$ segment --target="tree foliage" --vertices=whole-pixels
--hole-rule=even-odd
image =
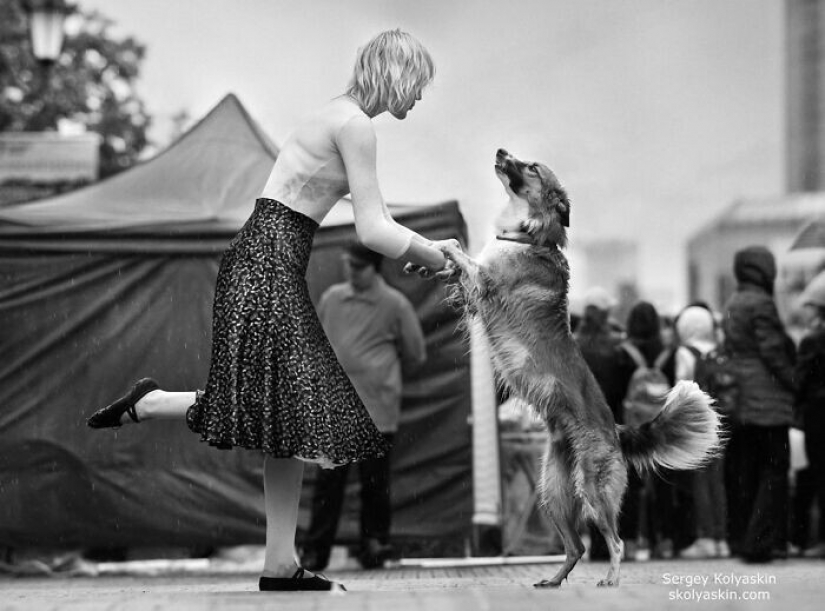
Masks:
[[[55,129],[60,120],[68,120],[85,125],[86,129],[101,135],[100,160],[100,176],[104,177],[114,174],[132,165],[147,144],[147,131],[150,121],[143,102],[135,91],[135,85],[146,48],[130,36],[119,41],[110,34],[112,22],[97,12],[87,12],[77,8],[67,19],[67,31],[61,55],[51,68],[42,67],[32,55],[27,20],[20,0],[0,0],[0,131],[42,131]]]

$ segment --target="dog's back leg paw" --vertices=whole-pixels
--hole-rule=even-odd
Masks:
[[[561,585],[561,580],[550,580],[544,579],[539,582],[534,584],[534,588],[559,588]]]
[[[618,587],[619,583],[618,579],[613,580],[611,579],[603,579],[596,583],[598,587]]]

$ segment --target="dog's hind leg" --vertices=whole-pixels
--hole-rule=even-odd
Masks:
[[[564,547],[566,558],[561,568],[551,579],[538,582],[534,586],[538,588],[558,588],[584,554],[585,548],[577,529],[578,517],[580,513],[579,501],[573,489],[569,475],[570,466],[566,461],[566,455],[554,452],[551,445],[545,457],[542,481],[543,507],[560,533]]]
[[[624,545],[618,534],[617,523],[617,513],[609,510],[600,516],[596,521],[596,525],[603,536],[608,547],[610,559],[610,566],[606,578],[597,583],[598,586],[619,586],[620,565],[624,549]]]
[[[603,536],[608,547],[610,558],[610,567],[606,578],[598,582],[597,586],[619,586],[620,565],[624,550],[624,544],[618,534],[617,524],[621,501],[626,485],[627,478],[625,468],[613,462],[613,468],[609,470],[609,474],[603,487],[598,493],[595,500],[593,520]]]
[[[533,585],[537,588],[552,588],[559,587],[584,554],[585,547],[578,533],[576,526],[577,520],[571,512],[563,512],[557,515],[550,511],[552,520],[558,529],[563,541],[566,556],[561,568],[550,580],[544,579]]]

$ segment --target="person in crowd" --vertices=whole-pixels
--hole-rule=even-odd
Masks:
[[[675,520],[675,494],[669,482],[669,472],[661,475],[640,474],[631,469],[628,473],[628,487],[620,520],[620,534],[625,543],[626,555],[628,559],[651,557],[668,558],[673,557],[673,536],[671,531]],[[652,368],[661,366],[669,354],[664,345],[661,330],[661,320],[658,312],[653,304],[641,300],[630,309],[627,321],[627,339],[617,347],[618,360],[617,367],[619,384],[625,397],[633,375],[639,365],[637,360],[640,355],[646,366]],[[671,376],[669,383],[674,383]],[[623,420],[627,420],[626,413]]]
[[[800,341],[796,366],[798,387],[796,402],[805,435],[805,450],[809,465],[807,470],[810,475],[812,491],[819,508],[818,541],[803,552],[808,557],[825,558],[825,273],[820,273],[808,285],[801,296],[801,301],[806,313],[808,331]]]
[[[703,468],[686,474],[691,483],[692,516],[694,524],[693,534],[696,538],[690,546],[680,550],[679,557],[686,559],[703,559],[731,556],[727,540],[727,521],[724,482],[723,457],[719,456]],[[675,320],[676,334],[680,344],[675,353],[675,380],[696,380],[697,366],[699,360],[717,348],[715,321],[712,312],[706,307],[696,305],[685,308]]]
[[[808,554],[814,557],[818,555],[818,543],[811,544],[813,508],[817,503],[817,494],[813,472],[808,463],[801,466],[794,467],[794,443],[792,426],[791,433],[791,473],[789,479],[789,498],[790,514],[788,556],[800,556]],[[807,450],[804,447],[803,439],[802,455],[807,462]],[[798,421],[794,426],[801,431],[803,426]]]
[[[412,304],[401,292],[389,286],[380,275],[382,256],[358,243],[352,243],[343,257],[346,282],[334,285],[325,291],[319,303],[318,314],[337,356],[376,425],[390,448],[398,428],[401,414],[402,368],[419,367],[426,359],[426,347],[423,332]],[[359,463],[361,511],[361,550],[358,556],[363,568],[376,568],[391,556],[390,535],[391,518],[390,479],[390,452],[381,457],[369,459]],[[303,544],[302,566],[315,572],[327,566],[342,510],[349,469],[349,464],[334,469],[317,471],[310,522]]]
[[[617,304],[615,298],[603,288],[597,286],[587,290],[584,299],[584,310],[575,334],[575,338],[585,360],[603,391],[617,423],[622,423],[622,405],[625,389],[622,385],[622,380],[617,377],[617,347],[622,339],[622,335],[616,331],[611,322],[611,311]]]
[[[783,327],[773,298],[774,284],[777,272],[774,256],[766,247],[752,246],[737,251],[732,265],[738,287],[725,306],[724,327],[725,345],[734,371],[741,384],[736,413],[729,420],[729,439],[725,464],[729,517],[729,539],[732,551],[746,562],[766,562],[787,553],[789,443],[789,427],[793,422],[795,345]]]
[[[626,388],[626,382],[619,378],[617,347],[623,336],[616,332],[610,322],[611,311],[617,304],[615,298],[603,287],[593,286],[584,295],[584,310],[574,335],[585,361],[597,380],[617,423],[622,424],[622,402]],[[591,543],[589,551],[589,559],[609,559],[609,553],[603,537],[597,528],[591,525],[589,529]]]
[[[376,173],[376,135],[372,119],[387,112],[404,120],[434,76],[434,64],[426,48],[409,33],[393,30],[380,33],[359,50],[352,77],[344,93],[326,103],[299,126],[285,142],[249,219],[224,252],[218,275],[213,310],[213,347],[208,378],[204,391],[164,392],[153,379],[142,378],[123,396],[94,414],[87,423],[94,428],[107,428],[150,419],[183,419],[201,439],[218,448],[242,447],[264,452],[264,494],[266,518],[266,551],[259,589],[266,591],[301,590],[332,590],[335,584],[298,566],[295,555],[295,539],[304,460],[328,467],[383,457],[389,448],[336,357],[312,305],[305,276],[316,229],[333,206],[347,193],[351,194],[357,234],[364,245],[391,258],[407,260],[436,274],[452,273],[438,245],[393,221],[380,191]]]
[[[675,351],[678,346],[678,340],[677,331],[675,327],[675,321],[673,317],[668,315],[661,315],[661,333],[663,345],[663,349],[668,351],[672,354],[675,354]]]

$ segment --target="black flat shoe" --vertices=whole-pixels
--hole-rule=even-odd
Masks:
[[[99,410],[87,419],[87,425],[92,428],[113,428],[120,427],[123,414],[126,413],[135,423],[139,422],[135,408],[135,404],[148,393],[159,388],[158,384],[152,378],[143,378],[134,384],[127,394],[121,397],[111,404]]]
[[[305,570],[299,567],[295,574],[290,578],[283,578],[261,577],[259,581],[259,591],[329,591],[333,590],[346,591],[346,588],[341,584],[331,581],[320,575],[316,575],[304,578]]]

